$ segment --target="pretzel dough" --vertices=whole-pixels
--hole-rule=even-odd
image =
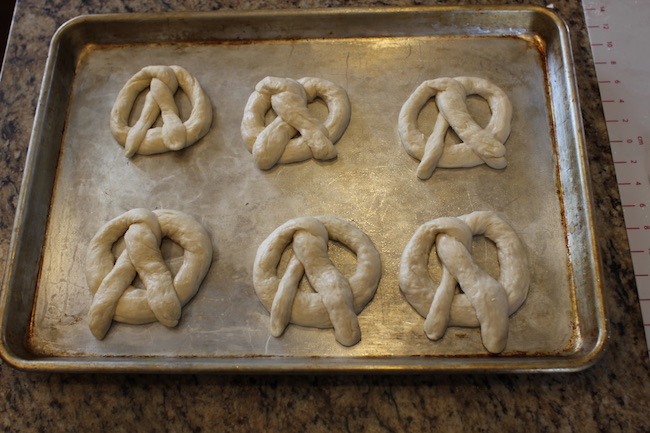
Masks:
[[[408,154],[421,161],[417,170],[417,176],[422,179],[430,178],[436,167],[454,168],[459,167],[471,167],[485,163],[494,169],[504,169],[507,164],[504,144],[510,133],[510,125],[512,114],[512,106],[506,94],[499,88],[485,79],[473,77],[458,77],[454,78],[440,78],[423,82],[406,101],[399,114],[398,129],[403,145]],[[479,95],[487,100],[492,116],[484,130],[470,115],[465,101],[467,95]],[[439,110],[432,134],[428,138],[417,128],[418,115],[428,100],[434,97]],[[450,126],[463,142],[445,146],[445,136]]]
[[[131,324],[142,324],[157,320],[169,327],[176,326],[181,316],[181,308],[195,295],[211,264],[212,258],[212,245],[205,229],[192,217],[179,211],[161,210],[133,209],[110,221],[102,227],[90,242],[86,264],[86,280],[94,296],[89,312],[89,327],[96,338],[103,339],[110,327],[113,320]],[[159,250],[163,237],[168,237],[184,249],[183,264],[173,277]],[[113,245],[123,236],[127,247],[116,259],[112,251]],[[131,285],[137,274],[142,280],[146,289],[137,288]]]
[[[321,160],[328,160],[337,157],[337,151],[334,145],[340,138],[346,129],[350,119],[351,108],[347,93],[343,88],[327,80],[307,77],[296,80],[286,78],[266,77],[257,84],[246,105],[241,126],[241,134],[258,167],[263,170],[272,168],[275,164],[297,162],[313,158]],[[323,124],[311,114],[307,105],[317,98],[321,98],[328,107],[329,115]],[[266,126],[265,115],[271,108],[278,116]]]
[[[526,250],[516,233],[509,224],[494,212],[480,211],[456,218],[440,218],[423,224],[415,233],[402,253],[399,280],[400,287],[409,302],[419,314],[426,318],[424,326],[425,332],[430,339],[437,340],[443,336],[447,326],[480,327],[484,346],[489,352],[498,353],[503,351],[507,342],[508,328],[508,317],[517,311],[527,297],[530,278]],[[496,243],[500,272],[499,279],[495,280],[473,262],[470,252],[472,239],[476,235],[482,235]],[[428,259],[434,242],[443,267],[441,280],[437,289],[428,272]],[[456,293],[455,288],[458,283],[463,293]]]
[[[157,65],[145,67],[131,78],[119,92],[111,112],[110,126],[113,136],[126,150],[125,156],[130,157],[136,154],[147,155],[180,150],[193,144],[208,133],[212,122],[212,107],[210,101],[195,77],[182,67]],[[179,116],[179,111],[173,98],[179,86],[190,99],[192,109],[189,117],[184,123]],[[128,125],[129,117],[138,95],[150,86],[150,91],[146,95],[143,109],[139,119],[132,127]],[[164,123],[160,127],[150,128],[160,115]]]
[[[377,288],[381,274],[381,266],[379,254],[370,239],[359,229],[344,221],[330,216],[295,218],[278,227],[259,247],[255,261],[253,276],[255,290],[260,300],[270,313],[272,334],[277,337],[281,335],[289,322],[302,326],[324,328],[333,327],[337,341],[342,345],[351,346],[357,343],[361,337],[357,316],[372,298]],[[355,272],[348,280],[337,270],[327,255],[328,240],[340,242],[357,255],[357,267]],[[284,250],[293,241],[293,255],[283,276],[278,277],[278,266]],[[298,286],[304,274],[316,292],[312,293],[298,291]]]

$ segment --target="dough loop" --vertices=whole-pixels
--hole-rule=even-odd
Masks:
[[[142,324],[157,320],[169,327],[176,326],[181,316],[181,308],[195,295],[211,264],[212,258],[212,245],[206,230],[192,217],[179,211],[161,210],[133,209],[110,221],[102,227],[90,242],[86,265],[86,280],[94,296],[89,312],[89,327],[96,338],[103,339],[110,327],[113,320],[131,324]],[[183,263],[174,277],[163,259],[160,249],[161,242],[166,236],[184,249]],[[126,247],[116,259],[113,253],[113,245],[123,236]],[[137,274],[142,280],[145,290],[132,285]]]
[[[439,218],[426,223],[419,227],[403,251],[400,267],[399,284],[408,301],[425,320],[424,329],[427,336],[433,340],[441,339],[448,326],[480,327],[483,344],[489,352],[498,353],[504,350],[507,342],[509,316],[519,309],[527,296],[530,278],[526,250],[516,233],[509,224],[494,212],[481,211],[454,218]],[[498,282],[475,264],[470,254],[472,238],[477,235],[482,235],[496,243],[500,272]],[[428,271],[428,259],[434,243],[442,265],[442,277],[437,289]],[[456,293],[457,283],[464,293]]]
[[[411,95],[403,106],[399,114],[398,129],[404,147],[411,156],[421,161],[417,170],[417,176],[424,180],[430,178],[436,167],[451,168],[476,166],[484,163],[495,169],[504,169],[507,164],[505,157],[506,150],[504,144],[510,133],[510,126],[512,114],[512,106],[506,94],[499,88],[485,79],[472,77],[458,77],[454,78],[440,78],[423,82]],[[476,94],[486,99],[492,113],[491,119],[485,129],[481,128],[467,111],[466,96]],[[431,97],[435,97],[439,112],[432,133],[428,138],[417,127],[419,113]],[[450,126],[463,142],[445,146],[445,136]]]
[[[346,222],[329,216],[295,218],[277,228],[259,247],[255,261],[253,276],[256,293],[263,304],[271,314],[271,332],[276,337],[281,336],[289,322],[302,326],[334,329],[336,339],[341,345],[352,346],[362,338],[357,316],[374,296],[381,276],[381,264],[379,254],[372,242],[361,230]],[[328,258],[328,240],[340,242],[357,255],[357,271],[347,280]],[[291,242],[293,253],[282,278],[278,276],[278,266],[284,251]],[[299,283],[305,274],[315,292],[298,291]]]
[[[257,84],[246,105],[241,126],[241,134],[258,167],[264,170],[272,168],[276,163],[289,163],[302,161],[312,158],[323,160],[336,158],[337,151],[334,145],[340,138],[346,129],[350,120],[351,108],[347,93],[343,88],[327,80],[307,77],[297,80],[286,78],[266,77]],[[310,113],[307,105],[317,98],[323,99],[329,111],[326,121],[322,123]],[[266,126],[265,118],[266,114],[271,108],[278,116]]]
[[[126,156],[131,157],[135,154],[149,155],[171,151],[178,151],[191,145],[207,134],[212,122],[212,105],[196,78],[181,66],[164,66],[158,65],[145,67],[131,78],[120,91],[112,108],[110,125],[113,136],[126,150]],[[188,97],[192,106],[189,118],[184,123],[179,116],[179,110],[173,98],[179,86]],[[137,96],[149,87],[140,117],[132,127],[127,124]],[[158,116],[162,117],[162,126],[151,128]]]

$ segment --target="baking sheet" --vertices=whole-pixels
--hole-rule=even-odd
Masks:
[[[37,201],[50,203],[47,213],[37,221],[44,235],[27,243],[18,236],[13,248],[42,249],[39,260],[15,260],[5,282],[3,354],[13,364],[27,369],[169,371],[410,371],[463,370],[546,371],[573,370],[591,365],[603,345],[605,330],[591,221],[578,107],[574,94],[572,70],[563,25],[545,10],[506,8],[496,10],[423,8],[415,9],[171,15],[165,35],[159,34],[162,16],[120,16],[86,17],[61,29],[53,44],[52,69],[43,93],[70,90],[65,105],[43,96],[37,126],[64,130],[60,139],[36,133],[31,146],[55,147],[46,155],[31,155],[30,164],[51,164],[49,170],[26,170],[26,176],[47,184],[25,192],[17,224],[25,237],[26,216]],[[529,252],[531,284],[527,301],[511,318],[508,345],[502,355],[490,356],[483,347],[478,329],[450,328],[441,341],[430,342],[422,331],[423,319],[411,308],[398,288],[397,277],[402,250],[419,225],[437,217],[462,215],[479,209],[503,213],[518,231]],[[86,318],[92,296],[83,277],[87,243],[105,222],[135,207],[179,209],[196,217],[209,230],[215,249],[214,262],[196,297],[184,308],[180,324],[171,330],[158,323],[137,326],[115,323],[102,342],[91,335]],[[270,336],[269,314],[255,296],[251,275],[257,246],[277,227],[289,219],[308,215],[333,215],[351,222],[372,238],[382,257],[382,278],[375,297],[359,316],[363,340],[351,348],[336,343],[332,331],[290,325],[280,339]],[[507,93],[514,107],[511,134],[506,143],[508,166],[504,171],[483,166],[467,169],[438,169],[427,182],[415,177],[417,162],[406,154],[397,135],[397,113],[412,91],[425,79],[474,75],[492,81]],[[326,78],[346,88],[352,105],[351,122],[337,146],[339,158],[324,163],[312,160],[261,171],[255,167],[239,133],[243,108],[256,83],[265,76]],[[155,64],[180,65],[195,75],[214,104],[212,130],[196,144],[180,152],[127,159],[110,132],[108,119],[115,97],[126,81],[142,67]],[[495,277],[499,271],[493,244],[477,238],[473,254]],[[332,245],[333,260],[346,272],[354,269],[354,255],[338,245]],[[491,114],[484,100],[472,96],[468,104],[480,123],[486,124]],[[15,274],[22,267],[37,272],[37,279],[18,289]],[[420,116],[423,130],[431,130],[436,108],[430,103]],[[213,28],[199,40],[190,28]],[[19,312],[18,325],[6,325],[16,309],[30,310]],[[176,96],[183,113],[189,111],[186,97]],[[311,105],[320,116],[327,114],[324,104]],[[438,278],[441,269],[432,259],[431,274]],[[359,15],[354,28],[346,24],[351,14]],[[168,255],[179,256],[178,248],[167,244]],[[18,290],[24,291],[20,305],[15,299]]]

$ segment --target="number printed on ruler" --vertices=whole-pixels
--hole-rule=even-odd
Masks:
[[[635,0],[584,0],[583,5],[603,106],[623,209],[646,334],[646,341],[650,348],[650,150],[646,143],[650,135],[650,85],[650,45],[646,41],[650,40],[650,2],[639,2]]]

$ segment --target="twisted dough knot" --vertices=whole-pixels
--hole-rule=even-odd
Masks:
[[[212,121],[212,105],[196,78],[181,66],[146,66],[131,78],[119,92],[111,112],[111,130],[115,138],[126,150],[126,156],[130,157],[137,153],[147,155],[180,150],[193,144],[201,138],[209,131]],[[184,123],[179,116],[179,110],[173,97],[179,86],[189,98],[192,108],[189,118]],[[144,104],[140,117],[132,127],[127,124],[137,96],[149,86],[150,90],[146,95]],[[162,119],[162,127],[151,127],[160,115]]]
[[[102,227],[90,242],[86,266],[86,279],[94,296],[89,312],[89,327],[96,338],[103,339],[113,320],[133,324],[142,324],[157,320],[169,327],[176,326],[181,316],[181,309],[196,293],[210,266],[212,258],[212,245],[205,229],[192,217],[179,211],[161,210],[133,209],[110,221]],[[184,249],[183,264],[174,276],[162,257],[160,246],[164,236],[169,238]],[[126,247],[116,259],[112,250],[114,244],[123,236]],[[138,274],[146,289],[137,288],[131,285]]]
[[[346,91],[338,85],[323,79],[307,77],[297,80],[286,78],[266,77],[257,84],[246,105],[241,126],[241,134],[249,150],[253,155],[255,163],[260,169],[270,169],[277,163],[286,163],[297,162],[313,158],[321,160],[335,159],[337,152],[333,144],[338,141],[346,129],[350,119],[351,107]],[[310,113],[307,105],[317,98],[321,98],[327,106],[329,112],[326,121],[322,123]],[[265,115],[271,108],[278,116],[266,126]]]
[[[399,281],[400,287],[410,304],[425,318],[424,329],[429,339],[436,340],[444,336],[447,326],[480,327],[483,344],[489,352],[498,353],[504,350],[508,334],[508,317],[520,307],[527,296],[530,278],[525,248],[511,226],[494,212],[481,211],[454,218],[439,218],[424,224],[416,231],[402,254]],[[500,272],[499,280],[495,280],[475,264],[471,256],[471,243],[474,235],[482,235],[496,243]],[[428,259],[434,243],[442,265],[442,276],[437,289],[428,272]],[[456,293],[457,282],[464,293]]]
[[[492,168],[501,169],[506,167],[505,150],[504,144],[510,133],[510,126],[512,114],[512,106],[506,94],[499,88],[485,79],[470,77],[458,77],[454,78],[442,78],[426,81],[419,86],[403,105],[399,115],[398,130],[405,149],[411,156],[421,161],[417,170],[417,176],[423,180],[430,178],[436,167],[450,168],[463,167],[471,167],[485,163]],[[476,94],[486,99],[492,113],[491,119],[485,129],[481,128],[467,111],[466,96]],[[432,132],[428,139],[417,127],[418,115],[428,100],[434,96],[439,112]],[[450,126],[462,141],[462,143],[445,146],[445,136]]]
[[[271,332],[276,337],[281,336],[289,322],[302,326],[334,329],[336,339],[341,345],[352,346],[362,338],[357,316],[372,298],[377,288],[381,273],[381,266],[379,254],[372,242],[362,231],[346,222],[329,216],[294,218],[279,227],[259,246],[255,261],[253,277],[255,290],[260,300],[271,314]],[[357,255],[357,270],[349,279],[345,278],[328,257],[328,240],[340,242]],[[282,277],[278,277],[278,267],[285,248],[292,242],[293,254]],[[299,292],[297,287],[305,274],[315,293]]]

